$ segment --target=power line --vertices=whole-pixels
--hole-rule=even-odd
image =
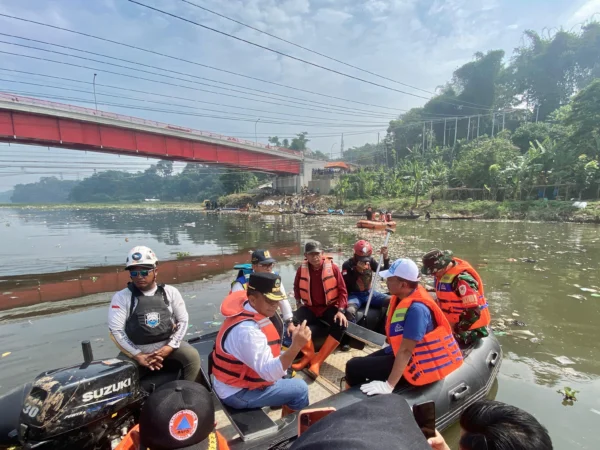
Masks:
[[[0,13],[0,16],[33,24],[72,33],[106,42],[140,51],[183,62],[225,73],[265,83],[324,97],[370,106],[397,112],[406,110],[377,105],[333,96],[312,91],[262,79],[239,73],[215,67],[178,57],[124,43],[86,33],[52,25],[32,20]]]
[[[4,54],[41,61],[51,62],[57,64],[86,69],[119,76],[146,81],[163,85],[172,86],[200,92],[204,92],[212,94],[264,103],[287,107],[293,107],[290,105],[298,102],[289,102],[290,104],[279,103],[261,99],[244,97],[244,96],[229,94],[220,92],[216,92],[204,89],[182,85],[161,80],[156,80],[144,77],[108,70],[103,68],[93,67],[45,58],[37,56],[28,55],[4,51],[0,51],[0,54]],[[302,103],[297,103],[302,106],[293,106],[294,108],[321,112],[327,112],[322,109],[308,108]],[[246,94],[261,97],[270,98],[255,94],[243,92]],[[175,78],[159,74],[154,75],[170,78]],[[182,80],[187,82],[199,84],[201,83],[186,80]],[[138,69],[125,67],[127,70],[136,70]],[[330,111],[343,112],[331,108]],[[114,65],[106,62],[102,62],[103,64]],[[14,45],[19,45],[21,44],[10,43]],[[230,90],[224,88],[219,89]],[[75,57],[74,55],[69,55]]]
[[[262,45],[250,41],[230,34],[207,26],[192,20],[168,12],[134,0],[127,0],[130,2],[146,8],[169,16],[192,24],[208,30],[268,51],[327,71],[349,78],[389,90],[430,101],[430,98],[390,87],[348,74],[308,61]],[[490,108],[485,108],[462,105],[458,105],[474,109],[483,109],[490,110]],[[440,103],[444,103],[456,106],[456,103],[447,101],[440,100]]]
[[[243,109],[257,112],[283,115],[301,117],[310,117],[303,115],[298,115],[280,112],[275,112],[253,108],[242,107],[235,105],[231,105],[188,98],[151,92],[135,89],[103,84],[99,83],[95,83],[97,86],[149,95],[186,101],[195,103],[199,103],[225,107],[238,109]],[[92,82],[78,80],[67,78],[41,74],[37,74],[30,72],[20,71],[12,69],[6,69],[0,68],[0,70],[5,71],[34,74],[43,77],[75,82],[82,84],[92,85]],[[384,119],[384,117],[346,113],[342,113],[316,110],[328,114],[336,114],[357,117],[367,117],[380,118]],[[16,83],[27,84],[19,80],[4,80],[6,81]],[[55,88],[65,89],[67,88],[47,85],[41,85],[43,86]],[[68,88],[75,90],[77,89],[70,86]],[[87,90],[83,92],[89,93]],[[327,120],[332,120],[328,118]]]
[[[191,106],[174,103],[170,103],[119,95],[110,94],[102,92],[97,92],[97,94],[103,96],[150,103],[191,109],[192,110],[205,111],[229,114],[250,117],[254,117],[254,115],[231,112],[227,111],[207,109],[208,108],[196,108]],[[69,88],[21,81],[7,80],[0,78],[0,82],[4,82],[20,84],[63,90],[71,92],[77,92],[89,94],[90,92],[80,89]],[[262,111],[263,113],[272,114],[277,114],[296,117],[302,117],[319,120],[333,120],[335,119],[321,117],[305,116],[282,113],[274,113],[266,111]],[[382,125],[381,123],[369,122],[364,122],[365,124]],[[261,118],[274,118],[272,117],[262,115]]]
[[[212,82],[243,89],[250,91],[258,92],[262,94],[272,95],[286,99],[290,99],[306,103],[313,103],[330,107],[345,108],[344,106],[328,104],[285,95],[247,87],[208,78],[202,77],[196,75],[155,66],[126,59],[80,49],[68,46],[56,44],[35,39],[26,38],[10,34],[0,33],[0,35],[23,40],[61,48],[123,62],[134,65],[193,78]],[[76,58],[117,67],[129,69],[160,76],[164,75],[138,69],[98,60],[42,48],[30,46],[4,41],[0,41],[0,43],[19,46],[32,49]],[[177,79],[183,81],[199,84],[219,89],[225,89],[220,86],[204,83],[200,83],[176,77],[170,75],[169,78]],[[382,115],[376,111],[361,110],[354,108],[354,110],[359,111]],[[256,95],[249,92],[238,91],[233,89],[226,89],[245,94]],[[390,117],[388,113],[387,117]]]
[[[345,62],[335,58],[303,46],[296,43],[277,36],[232,18],[199,5],[188,0],[179,0],[185,3],[210,13],[248,28],[301,49],[315,54],[352,68],[403,86],[407,87],[426,93],[433,95],[436,95],[436,93],[419,88],[387,77],[362,68]],[[485,108],[485,106],[461,100],[456,100],[459,102]]]
[[[98,104],[108,106],[146,111],[167,113],[195,117],[203,117],[207,118],[248,122],[255,122],[255,116],[245,115],[249,118],[224,116],[219,116],[174,110],[145,107],[137,105],[107,102],[98,102]],[[374,123],[348,123],[342,124],[322,122],[318,123],[306,122],[283,122],[275,120],[263,120],[264,123],[283,125],[288,125],[306,127],[339,128],[352,128],[371,127],[378,124]],[[80,98],[46,94],[45,93],[11,90],[4,92],[15,95],[26,95],[52,99],[71,101],[87,104],[94,104],[94,101]]]

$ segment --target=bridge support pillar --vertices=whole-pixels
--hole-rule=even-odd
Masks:
[[[312,179],[312,169],[323,169],[327,161],[310,159],[306,158],[301,164],[301,173],[298,175],[282,176],[278,176],[273,183],[273,188],[280,192],[280,193],[289,195],[301,192],[303,186],[309,187],[309,183]]]

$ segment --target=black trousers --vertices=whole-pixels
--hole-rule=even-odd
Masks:
[[[351,386],[363,384],[368,381],[386,381],[392,370],[395,359],[395,355],[392,353],[386,354],[384,348],[365,357],[360,357],[354,358],[348,361],[346,367],[346,382]]]
[[[345,332],[345,328],[333,320],[338,311],[337,307],[329,307],[320,318],[316,316],[309,307],[303,306],[294,311],[294,321],[301,324],[305,320],[307,321],[307,325],[322,325],[322,320],[326,322],[329,326],[329,335],[337,341],[340,342]]]

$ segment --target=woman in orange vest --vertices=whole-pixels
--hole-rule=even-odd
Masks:
[[[454,257],[451,251],[441,251],[435,248],[423,256],[422,274],[427,275],[433,275],[435,279],[436,296],[440,307],[453,328],[457,339],[463,344],[467,345],[489,335],[487,328],[491,320],[488,304],[485,297],[483,283],[477,271],[466,261]]]
[[[308,366],[308,374],[315,379],[319,376],[320,366],[325,360],[338,346],[343,336],[348,323],[345,315],[347,306],[348,295],[344,280],[338,266],[334,264],[330,258],[323,257],[323,251],[318,241],[308,241],[305,245],[305,258],[301,266],[297,271],[294,283],[294,294],[298,307],[294,315],[296,323],[306,321],[308,325],[320,325],[323,320],[329,325],[329,335],[318,353],[315,353],[313,342],[309,341],[302,351],[304,355],[300,361],[291,367],[295,370],[301,370]]]
[[[139,424],[134,427],[117,446],[115,450],[158,450],[167,450],[199,448],[210,450],[229,450],[226,439],[215,429],[215,413],[213,400],[211,395],[204,386],[195,382],[181,380],[168,383],[162,386],[149,396],[141,411]]]
[[[389,346],[366,357],[354,358],[346,364],[346,382],[348,386],[361,384],[361,390],[368,395],[390,394],[403,376],[410,384],[418,386],[431,384],[444,378],[462,365],[463,357],[447,320],[435,302],[419,283],[419,269],[413,261],[408,259],[397,259],[388,270],[379,273],[386,280],[389,291],[392,295],[387,317],[386,330]]]

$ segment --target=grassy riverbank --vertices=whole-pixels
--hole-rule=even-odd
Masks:
[[[589,202],[585,209],[575,208],[572,201],[507,201],[503,202],[483,201],[447,201],[437,200],[432,204],[429,199],[419,202],[418,206],[414,207],[414,199],[410,198],[391,199],[387,198],[372,198],[368,200],[346,201],[344,207],[347,212],[363,212],[369,204],[375,209],[384,208],[398,213],[411,210],[422,215],[428,210],[432,216],[440,215],[477,217],[483,219],[542,221],[564,221],[600,223],[600,202]],[[200,211],[205,209],[201,203],[156,202],[158,203],[84,203],[62,204],[0,204],[0,208],[56,210],[77,209],[95,210],[108,209],[120,210],[125,209],[177,210]],[[308,198],[306,204],[315,203],[318,209],[336,208],[336,199],[332,196],[315,196]],[[253,200],[251,196],[244,194],[238,194],[221,198],[225,206],[241,206]],[[277,197],[273,200],[278,200],[283,197]]]

